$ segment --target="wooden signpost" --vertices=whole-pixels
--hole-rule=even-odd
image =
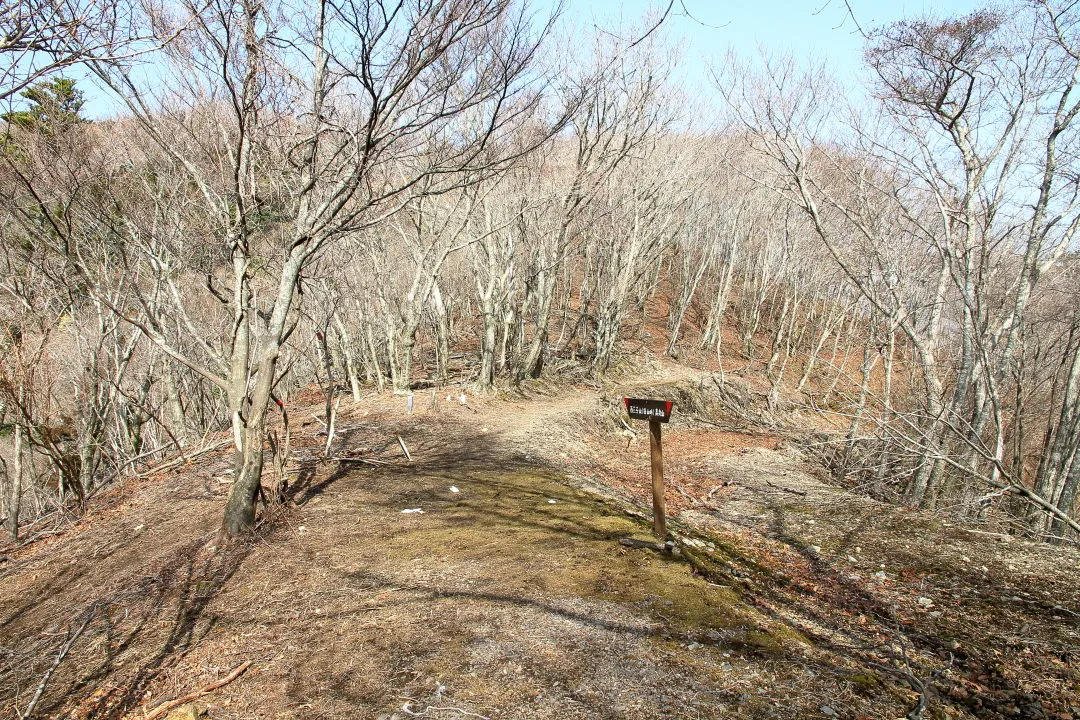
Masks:
[[[673,401],[648,399],[623,398],[630,419],[649,420],[653,510],[653,525],[654,535],[663,542],[667,540],[665,509],[661,423],[669,422],[673,406]]]

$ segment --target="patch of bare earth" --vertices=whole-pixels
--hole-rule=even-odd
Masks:
[[[343,410],[333,459],[323,459],[316,410],[293,413],[296,445],[289,491],[292,501],[250,541],[213,551],[216,524],[229,478],[223,449],[124,489],[107,511],[60,537],[16,551],[0,568],[0,712],[9,718],[24,710],[48,673],[37,717],[140,718],[161,704],[204,687],[248,662],[247,671],[196,700],[214,718],[897,718],[927,702],[923,717],[1078,718],[1078,553],[998,539],[844,493],[821,481],[777,429],[677,421],[664,429],[670,505],[684,552],[678,558],[618,545],[620,536],[647,538],[647,437],[605,420],[605,409],[624,388],[580,389],[532,397],[461,401],[417,394],[415,414],[407,415],[403,398],[376,395]],[[414,459],[405,461],[397,437],[401,436]]]

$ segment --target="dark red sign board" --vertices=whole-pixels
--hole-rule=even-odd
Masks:
[[[673,406],[673,401],[649,399],[623,398],[630,419],[657,421],[665,423],[669,422]]]

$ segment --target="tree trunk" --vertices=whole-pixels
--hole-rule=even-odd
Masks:
[[[1080,457],[1074,456],[1073,462],[1067,475],[1057,502],[1056,507],[1064,513],[1069,514],[1073,512],[1078,489],[1080,485]],[[1068,529],[1061,518],[1054,517],[1051,527],[1051,534],[1059,541],[1066,536]]]
[[[481,368],[477,383],[479,389],[484,390],[490,389],[493,385],[497,327],[497,323],[490,290],[481,296],[481,311],[483,326],[480,351],[481,357]]]
[[[14,427],[13,448],[13,458],[10,489],[7,512],[7,528],[12,542],[18,541],[19,521],[24,471],[23,458],[24,432],[21,423],[15,423]]]
[[[448,379],[448,366],[450,351],[450,339],[451,329],[449,319],[449,309],[446,304],[439,286],[437,282],[433,285],[431,295],[432,309],[435,315],[436,335],[436,358],[437,362],[436,379],[439,384],[445,384]]]
[[[519,371],[517,380],[522,380],[526,375],[534,379],[539,378],[541,374],[543,365],[543,352],[547,344],[551,307],[554,294],[555,279],[553,269],[542,269],[537,272],[534,282],[535,286],[535,328],[533,336]]]
[[[333,317],[334,326],[340,341],[340,350],[342,354],[352,396],[354,402],[359,402],[362,396],[362,392],[350,335],[340,317],[340,313],[334,312]]]
[[[240,453],[240,469],[234,480],[224,514],[224,529],[228,536],[235,537],[251,529],[255,525],[256,511],[256,503],[260,486],[263,463],[264,412],[255,410],[245,429],[242,451]]]
[[[263,462],[263,442],[266,434],[265,418],[276,380],[276,372],[287,321],[295,295],[297,280],[306,258],[304,246],[297,244],[282,268],[272,311],[262,334],[263,349],[259,357],[255,384],[246,402],[249,414],[245,421],[237,459],[239,467],[236,473],[224,514],[223,525],[226,534],[232,538],[254,527],[256,513],[256,501],[259,493]],[[239,418],[239,413],[233,416]]]
[[[166,359],[162,361],[162,368],[164,399],[166,414],[170,425],[169,430],[180,446],[184,447],[188,441],[187,426],[184,410],[176,380],[174,367],[170,360]]]

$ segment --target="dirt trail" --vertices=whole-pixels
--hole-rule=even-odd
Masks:
[[[0,644],[4,647],[0,713],[14,717],[69,637],[90,619],[51,681],[38,717],[139,718],[144,710],[222,677],[245,660],[253,664],[246,674],[201,700],[212,718],[806,718],[896,718],[915,707],[919,682],[934,686],[936,717],[1068,718],[1077,691],[1077,555],[990,539],[843,493],[820,481],[793,451],[778,449],[775,432],[742,434],[674,424],[668,430],[672,506],[690,558],[620,547],[620,536],[647,537],[648,523],[623,508],[645,499],[644,440],[595,423],[602,402],[620,389],[585,390],[501,401],[441,399],[436,409],[405,415],[402,398],[373,397],[343,413],[336,454],[376,463],[320,461],[318,424],[297,428],[297,474],[289,488],[295,504],[251,542],[213,553],[209,548],[228,478],[223,454],[127,490],[110,510],[72,532],[14,558],[0,576]],[[1023,663],[1008,667],[993,663],[995,648],[1016,640]],[[687,378],[674,371],[642,381],[641,387]],[[396,436],[404,437],[415,462],[404,463]]]

